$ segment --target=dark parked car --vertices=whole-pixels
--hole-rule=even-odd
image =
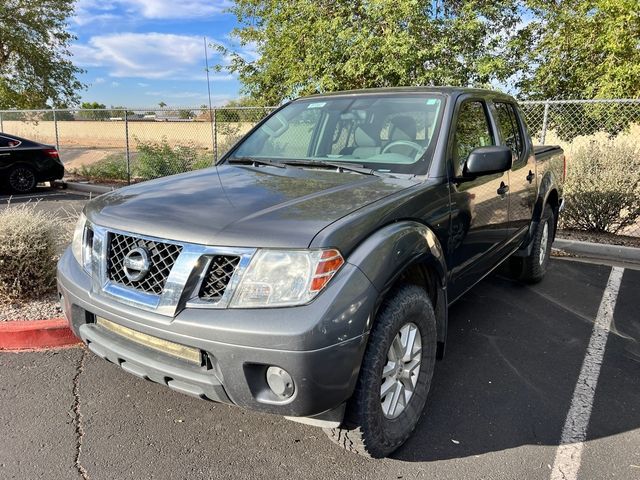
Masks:
[[[36,187],[37,183],[62,179],[64,175],[64,168],[55,147],[38,143],[33,141],[0,132],[0,183],[17,193],[26,193],[31,191]]]
[[[388,456],[409,437],[423,412],[436,362],[445,352],[449,305],[502,263],[513,277],[530,283],[543,279],[563,202],[564,156],[560,147],[533,147],[517,103],[512,97],[491,91],[459,88],[404,88],[346,92],[302,98],[285,105],[254,128],[213,168],[161,179],[117,190],[89,201],[77,225],[73,243],[58,263],[58,283],[63,309],[75,333],[97,355],[138,376],[193,396],[262,411],[325,428],[331,439],[348,450],[375,457]]]

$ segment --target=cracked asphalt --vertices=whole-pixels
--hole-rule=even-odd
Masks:
[[[112,479],[305,478],[326,480],[336,478],[407,479],[413,478],[474,479],[549,479],[563,428],[597,312],[611,267],[554,259],[543,283],[528,287],[493,274],[452,306],[446,359],[438,363],[426,410],[412,438],[390,458],[373,462],[342,451],[327,440],[321,430],[268,415],[194,399],[130,375],[79,347],[49,352],[0,353],[0,479]],[[578,479],[640,479],[640,317],[638,310],[640,271],[625,269],[597,386]]]

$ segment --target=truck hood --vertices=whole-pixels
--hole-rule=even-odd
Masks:
[[[86,214],[90,222],[109,228],[151,236],[207,245],[247,247],[273,247],[306,248],[317,233],[335,221],[364,206],[415,184],[412,180],[315,169],[238,166],[224,165],[217,167],[160,179],[122,188],[97,198],[87,204]]]

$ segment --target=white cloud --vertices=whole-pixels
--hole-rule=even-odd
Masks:
[[[93,84],[101,84],[105,82],[105,78],[101,77],[97,77],[93,82]]]
[[[149,84],[148,83],[138,82],[137,85],[144,88],[149,86]]]
[[[135,19],[140,18],[155,19],[197,18],[214,16],[222,13],[234,3],[230,0],[76,0],[76,6],[75,23],[81,26],[96,22],[112,21],[116,19],[128,18]]]
[[[112,81],[111,84],[112,87],[116,87],[120,86],[120,83],[115,81]]]
[[[156,19],[177,18],[191,18],[200,17],[218,14],[231,6],[233,2],[226,0],[220,0],[216,1],[210,0],[128,0],[127,2],[123,2],[137,9],[144,17]]]
[[[73,46],[74,61],[79,65],[86,67],[106,67],[111,77],[129,77],[149,79],[205,80],[202,38],[197,36],[159,33],[121,33],[118,34],[92,36],[87,44],[78,44]],[[212,80],[229,80],[233,78],[229,75],[213,75]],[[209,52],[215,56],[210,62],[214,64],[223,60],[215,52]]]

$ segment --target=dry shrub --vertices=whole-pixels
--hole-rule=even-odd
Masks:
[[[26,203],[15,206],[11,205],[0,211],[0,301],[13,301],[39,297],[54,290],[55,284],[56,263],[61,243],[65,241],[69,231],[60,219],[50,213],[35,209],[38,204]]]
[[[564,227],[590,231],[616,233],[636,223],[640,217],[640,145],[628,141],[623,136],[612,140],[595,142],[577,148],[568,162],[568,169],[565,189],[566,209],[562,216]]]

